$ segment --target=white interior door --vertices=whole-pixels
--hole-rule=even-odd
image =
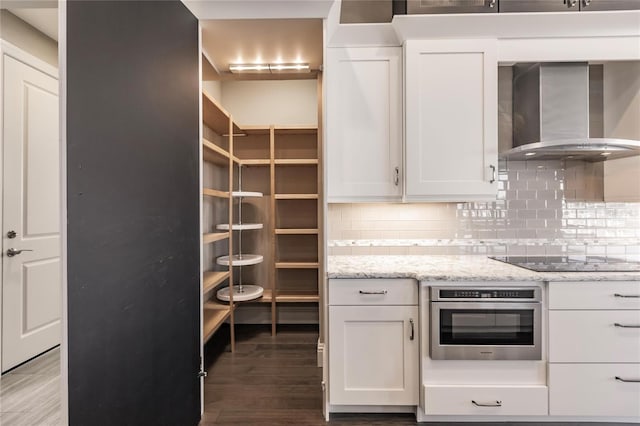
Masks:
[[[3,123],[3,230],[2,323],[2,372],[9,369],[60,343],[61,331],[61,274],[60,241],[60,161],[58,123],[58,83],[56,79],[5,54],[3,58],[3,90],[4,94]],[[10,250],[14,250],[18,253],[10,257]]]

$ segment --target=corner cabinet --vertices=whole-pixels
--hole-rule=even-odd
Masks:
[[[327,162],[328,202],[355,201],[399,201],[402,197],[402,53],[401,47],[382,47],[378,48],[327,48]]]
[[[406,184],[405,195],[407,201],[467,201],[487,199],[495,199],[497,192],[497,42],[494,38],[473,40],[409,40],[404,45],[405,67]]]
[[[418,405],[419,393],[419,336],[418,287],[416,281],[409,279],[331,279],[329,283],[329,399],[330,405],[391,406],[395,405],[410,406]]]

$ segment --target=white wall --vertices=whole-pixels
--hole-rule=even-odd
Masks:
[[[202,84],[203,90],[207,92],[210,95],[216,100],[222,104],[222,85],[220,81],[203,81]]]
[[[6,10],[0,10],[0,38],[8,42],[38,58],[58,68],[58,46],[56,42],[36,29]]]
[[[227,81],[222,82],[221,104],[233,115],[234,121],[241,125],[317,125],[317,80],[291,80]]]

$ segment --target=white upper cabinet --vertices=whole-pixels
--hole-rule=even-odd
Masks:
[[[405,43],[406,161],[406,201],[466,201],[488,199],[495,199],[497,191],[497,60],[495,39],[480,39],[476,40],[409,40]]]
[[[328,191],[327,198],[329,202],[354,201],[396,201],[402,198],[402,49],[398,47],[381,47],[377,48],[327,48],[327,169]]]

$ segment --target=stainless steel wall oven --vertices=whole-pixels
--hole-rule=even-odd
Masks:
[[[465,287],[431,287],[430,357],[436,360],[542,360],[541,287]]]

